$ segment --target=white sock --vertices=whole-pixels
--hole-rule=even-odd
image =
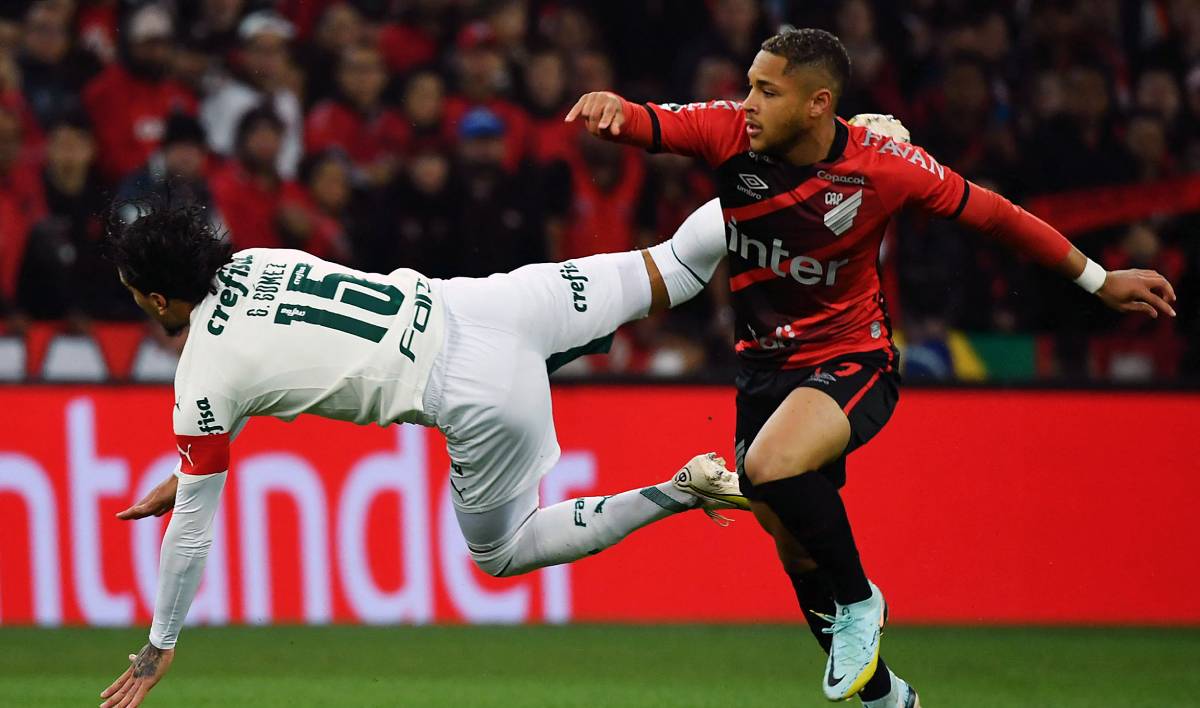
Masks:
[[[696,507],[698,500],[693,496],[675,489],[670,481],[657,485],[604,497],[584,497],[569,500],[536,510],[517,533],[507,566],[502,573],[505,577],[525,573],[541,567],[566,563],[597,553],[615,544],[632,532],[650,523]]]
[[[871,701],[863,701],[864,708],[904,708],[901,702],[905,697],[908,690],[908,685],[901,679],[893,673],[889,667],[889,675],[891,682],[891,689],[888,694],[878,699]]]

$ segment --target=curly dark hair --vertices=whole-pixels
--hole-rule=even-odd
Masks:
[[[179,299],[196,305],[208,294],[214,292],[213,280],[218,270],[231,260],[232,246],[222,232],[213,225],[210,214],[205,207],[194,203],[174,204],[168,192],[128,201],[114,202],[106,216],[106,230],[102,246],[104,257],[115,265],[125,281],[145,294],[158,293],[169,299]]]
[[[851,68],[849,55],[837,36],[824,30],[812,28],[786,29],[764,41],[761,46],[762,50],[787,59],[786,73],[799,66],[809,66],[819,68],[828,73],[835,85],[831,87],[836,99],[840,97],[850,78]]]

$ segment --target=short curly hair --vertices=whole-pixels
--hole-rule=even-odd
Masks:
[[[134,200],[114,202],[106,216],[106,230],[102,246],[104,256],[115,265],[126,282],[145,294],[158,293],[169,299],[178,299],[195,305],[215,290],[212,282],[218,270],[231,260],[232,247],[225,235],[214,225],[207,207],[195,203],[173,204],[169,193],[151,195]]]
[[[840,98],[850,78],[851,66],[849,55],[837,36],[824,30],[812,28],[786,29],[764,41],[761,46],[762,50],[787,59],[786,73],[799,66],[809,66],[819,68],[827,72],[835,84],[831,88],[836,98]]]

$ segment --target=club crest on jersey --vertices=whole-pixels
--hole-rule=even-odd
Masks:
[[[862,202],[863,189],[856,192],[843,200],[836,206],[824,215],[824,224],[835,234],[840,236],[852,227]]]

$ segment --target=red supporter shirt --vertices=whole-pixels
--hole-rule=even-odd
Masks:
[[[46,215],[46,209],[41,172],[31,163],[19,160],[5,173],[0,173],[0,300],[12,301],[16,293],[18,278],[30,229]]]
[[[714,167],[725,219],[738,354],[744,364],[759,368],[803,368],[847,354],[892,348],[891,327],[881,289],[878,265],[880,245],[893,214],[912,206],[933,216],[959,219],[968,225],[1007,240],[1047,266],[1057,264],[1067,255],[1070,245],[1057,231],[998,195],[971,184],[916,145],[894,141],[838,119],[834,142],[826,158],[812,165],[796,166],[751,151],[741,104],[730,100],[686,105],[624,105],[627,122],[617,139],[661,151],[701,157]]]
[[[112,64],[92,80],[83,90],[83,103],[94,126],[99,150],[99,168],[109,181],[116,182],[141,167],[158,147],[164,133],[166,119],[172,112],[179,111],[192,115],[196,109],[195,99],[183,86],[171,81],[155,83],[138,79],[119,65]]]
[[[340,226],[332,220],[316,213],[304,189],[293,181],[281,181],[275,189],[266,189],[235,161],[230,161],[216,171],[210,181],[216,205],[236,250],[259,247],[276,248],[287,247],[278,229],[277,220],[280,208],[286,205],[301,208],[310,218],[313,229],[308,241],[301,248],[321,258],[335,258],[340,256],[337,239],[340,235]]]
[[[403,73],[436,60],[438,45],[427,33],[413,27],[401,24],[386,24],[378,34],[378,46],[390,71],[394,73]]]
[[[638,202],[645,177],[645,167],[641,155],[632,150],[624,150],[620,178],[610,191],[604,191],[597,186],[591,176],[591,169],[575,149],[565,159],[572,177],[572,192],[569,221],[566,227],[560,257],[564,260],[602,253],[612,253],[632,250],[635,245],[635,228]]]
[[[310,112],[305,125],[307,153],[312,154],[334,147],[342,149],[358,167],[367,167],[384,158],[398,156],[403,152],[410,131],[402,116],[393,110],[382,110],[367,116],[341,103],[333,100],[320,103]]]
[[[569,153],[573,150],[582,130],[581,126],[576,123],[566,123],[563,119],[566,114],[565,110],[561,115],[548,118],[531,119],[526,152],[535,163],[546,164],[556,160],[566,159]]]

